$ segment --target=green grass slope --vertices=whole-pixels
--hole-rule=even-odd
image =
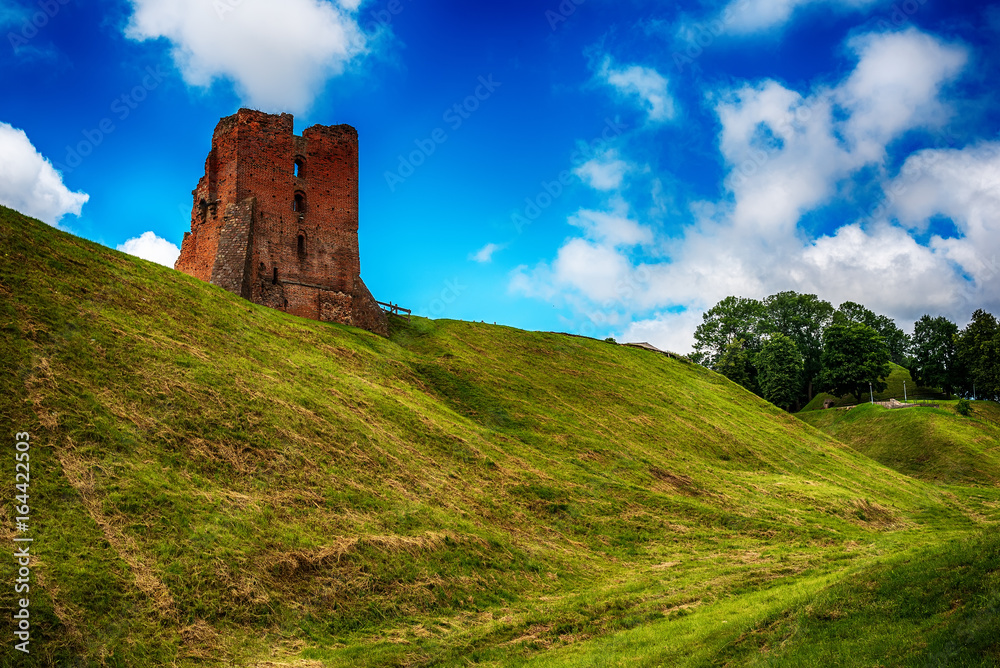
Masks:
[[[904,395],[910,400],[918,400],[922,401],[935,400],[943,396],[939,388],[930,388],[917,386],[908,370],[894,363],[890,363],[892,371],[886,380],[887,388],[882,392],[874,394],[874,401],[886,401],[893,398],[903,401]],[[858,403],[853,395],[846,395],[842,397],[836,397],[827,393],[818,393],[801,411],[811,411],[823,409],[826,399],[834,399],[834,407],[844,407]],[[862,396],[862,402],[870,400],[867,393]]]
[[[184,275],[68,235],[0,206],[0,408],[7,434],[31,431],[32,654],[17,660],[23,666],[250,666],[513,665],[591,651],[588,661],[638,631],[660,640],[635,662],[655,665],[670,645],[678,666],[713,660],[764,619],[890,554],[907,554],[979,532],[996,524],[1000,496],[987,488],[963,496],[887,469],[701,367],[641,350],[581,338],[450,321],[396,321],[389,341],[356,329],[305,320],[257,306]],[[0,523],[11,546],[14,510],[4,503]],[[1,493],[14,498],[13,463],[9,457]],[[0,578],[12,583],[14,563],[3,558]],[[3,585],[2,610],[13,608],[12,588]]]
[[[1000,540],[996,533],[966,541],[951,541],[908,552],[890,554],[835,581],[818,579],[793,581],[712,606],[701,614],[666,622],[655,622],[635,629],[557,649],[535,657],[527,665],[536,668],[555,666],[610,666],[655,665],[800,667],[835,666],[842,668],[954,666],[992,668],[1000,662]],[[709,652],[690,640],[712,633],[716,644]]]
[[[722,661],[740,665],[789,667],[806,665],[823,666],[1000,666],[1000,539],[993,534],[970,543],[952,542],[914,554],[888,559],[830,587],[808,601],[763,620],[719,655]]]
[[[973,402],[972,415],[964,418],[955,411],[956,402],[940,402],[937,408],[926,407],[891,409],[865,404],[846,410],[811,411],[797,414],[800,419],[832,436],[863,454],[907,475],[942,484],[982,485],[995,486],[1000,484],[1000,404],[982,401]]]

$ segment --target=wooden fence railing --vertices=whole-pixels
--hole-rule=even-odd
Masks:
[[[381,302],[377,301],[376,303],[381,307],[384,312],[402,317],[403,317],[403,313],[409,322],[412,311],[401,307],[397,304]]]

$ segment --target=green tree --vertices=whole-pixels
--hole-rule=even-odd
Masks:
[[[915,322],[910,348],[911,358],[910,371],[916,383],[929,387],[940,387],[947,393],[951,394],[960,380],[957,346],[957,337],[959,330],[956,324],[942,316],[933,318],[927,314]]]
[[[877,316],[875,313],[862,305],[854,302],[847,301],[841,304],[833,316],[833,322],[839,324],[845,324],[852,323],[865,324],[874,328],[873,324]]]
[[[852,394],[860,403],[862,395],[868,392],[869,383],[876,392],[882,392],[887,386],[884,380],[890,373],[890,354],[881,336],[868,325],[851,322],[833,323],[824,331],[824,348],[822,358],[824,369],[821,378],[821,389],[837,396]]]
[[[783,409],[789,410],[796,405],[800,394],[799,390],[804,366],[803,358],[794,340],[782,333],[775,333],[763,344],[760,352],[756,355],[757,381],[763,398]]]
[[[883,315],[879,315],[871,326],[877,331],[882,338],[890,354],[890,360],[894,363],[904,367],[909,365],[908,352],[910,345],[910,338],[896,325],[894,320]]]
[[[761,327],[766,334],[781,333],[794,341],[803,359],[802,387],[801,391],[806,401],[813,399],[813,386],[822,369],[823,330],[830,325],[835,311],[832,305],[813,294],[801,294],[791,291],[786,291],[769,296],[764,302],[764,316]]]
[[[853,302],[843,302],[833,317],[833,322],[842,324],[851,322],[867,325],[875,330],[882,338],[890,353],[890,360],[899,365],[904,366],[908,365],[907,353],[909,346],[909,338],[895,323],[892,319],[886,316],[877,314],[860,304]]]
[[[959,362],[966,371],[966,379],[961,389],[966,393],[971,393],[974,387],[977,398],[1000,399],[1000,328],[995,317],[986,311],[980,309],[975,311],[970,322],[957,338],[957,350]]]
[[[759,349],[759,340],[758,325],[763,312],[763,306],[758,300],[732,296],[728,296],[703,314],[703,321],[696,330],[694,336],[695,340],[693,361],[716,370],[719,361],[732,343],[742,339],[744,348],[752,353]]]
[[[754,355],[745,347],[745,343],[741,338],[727,345],[725,350],[715,365],[714,370],[752,392],[757,392],[755,379],[756,375],[753,360]]]

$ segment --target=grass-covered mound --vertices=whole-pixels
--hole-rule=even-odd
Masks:
[[[889,365],[893,369],[885,380],[886,388],[881,392],[875,392],[875,401],[887,401],[892,398],[903,402],[903,397],[913,401],[936,401],[945,397],[940,388],[918,386],[914,381],[908,370],[890,361]],[[827,399],[833,399],[833,407],[840,408],[846,406],[852,406],[858,402],[851,393],[838,398],[825,392],[819,392],[801,411],[820,411]],[[862,403],[871,399],[866,392],[861,398]]]
[[[541,654],[527,664],[533,668],[590,666],[741,666],[791,668],[834,665],[843,668],[953,666],[991,668],[1000,664],[1000,537],[992,533],[904,552],[889,553],[839,579],[819,578],[791,579],[712,606],[693,615],[656,623]]]
[[[985,668],[1000,665],[1000,536],[994,533],[968,541],[954,541],[912,554],[894,556],[867,568],[791,608],[762,620],[719,655],[720,664],[778,667],[819,666],[863,667],[881,665],[922,667],[929,666],[981,666]]]
[[[996,521],[1000,495],[961,496],[886,469],[701,367],[651,352],[580,338],[451,321],[396,321],[389,341],[353,328],[304,320],[254,305],[190,277],[85,241],[0,207],[0,409],[9,433],[31,431],[32,653],[18,664],[40,666],[365,665],[512,664],[643,629],[677,645],[679,657],[711,656],[773,608],[835,581],[879,556],[975,532]],[[0,523],[13,538],[11,506],[4,503]],[[730,627],[715,623],[729,609],[742,611]],[[4,559],[0,576],[12,583],[14,561]],[[2,494],[14,498],[13,476],[4,476]],[[2,608],[11,609],[12,587],[3,587]]]
[[[863,404],[848,410],[836,409],[798,413],[798,417],[869,457],[907,475],[942,484],[982,485],[995,486],[1000,484],[1000,404],[984,401],[972,402],[972,413],[968,418],[957,414],[955,401],[939,402],[937,408],[925,407],[890,409],[875,405]]]
[[[898,365],[890,363],[892,371],[886,381],[887,387],[884,391],[874,394],[874,401],[887,401],[893,397],[903,402],[905,396],[908,400],[927,401],[936,401],[944,397],[939,388],[932,388],[917,386],[908,370]],[[857,399],[852,395],[837,397],[827,393],[818,393],[801,411],[811,411],[823,409],[825,401],[830,398],[834,400],[834,407],[841,407],[850,406],[858,403]],[[871,399],[867,391],[862,398],[862,403]]]

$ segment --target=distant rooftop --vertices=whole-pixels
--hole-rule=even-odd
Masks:
[[[633,347],[640,348],[659,353],[664,354],[677,359],[687,359],[686,356],[670,351],[662,350],[647,342],[633,342],[621,344],[623,345]]]

